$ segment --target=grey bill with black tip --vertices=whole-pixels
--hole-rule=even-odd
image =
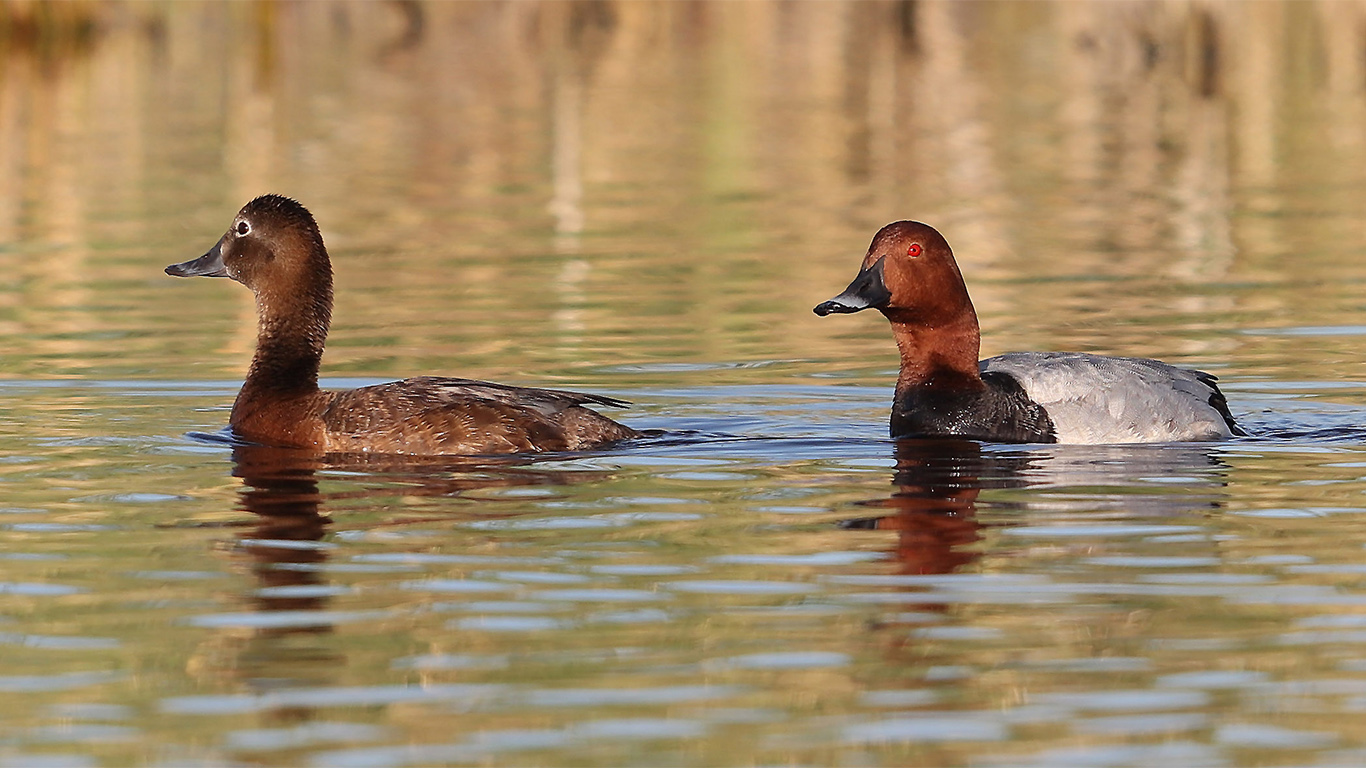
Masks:
[[[834,313],[853,313],[870,308],[877,308],[883,306],[892,298],[883,281],[884,258],[879,258],[872,266],[861,270],[845,291],[833,298],[816,306],[812,312],[822,317]]]

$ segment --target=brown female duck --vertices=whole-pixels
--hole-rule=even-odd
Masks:
[[[318,387],[318,374],[331,317],[333,289],[331,263],[313,215],[297,201],[278,195],[263,195],[244,205],[217,244],[200,258],[166,267],[169,276],[230,277],[254,291],[258,314],[257,347],[246,378],[231,411],[230,426],[236,436],[255,443],[328,452],[372,452],[418,454],[487,454],[590,449],[641,435],[584,405],[626,406],[624,401],[598,395],[518,387],[466,379],[425,376],[351,390],[327,391]]]

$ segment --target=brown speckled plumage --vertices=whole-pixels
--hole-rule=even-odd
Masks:
[[[626,406],[625,402],[608,397],[562,391],[518,387],[459,378],[421,377],[344,391],[319,390],[317,378],[332,310],[332,271],[325,247],[313,216],[298,202],[276,195],[264,195],[245,205],[218,243],[200,259],[169,266],[165,271],[174,276],[227,276],[254,290],[258,313],[258,348],[233,408],[229,424],[238,436],[261,444],[336,452],[473,455],[588,449],[639,436],[638,432],[583,406],[587,405]]]

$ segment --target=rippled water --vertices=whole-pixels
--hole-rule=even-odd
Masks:
[[[1192,765],[1358,765],[1366,762],[1366,371],[1361,360],[1366,256],[1366,60],[1359,55],[1366,13],[1358,3],[769,3],[6,5],[0,95],[0,563],[0,765]],[[215,441],[255,340],[249,295],[228,281],[172,281],[160,268],[204,252],[247,198],[269,190],[297,196],[317,213],[337,267],[338,300],[324,373],[335,387],[432,372],[589,390],[633,400],[621,420],[665,435],[600,453],[486,460],[317,460]],[[1061,349],[1154,356],[1216,372],[1250,437],[1219,444],[1119,447],[1015,446],[885,440],[895,353],[880,317],[814,318],[809,309],[845,286],[877,226],[907,216],[937,224],[956,248],[983,323],[984,350]]]

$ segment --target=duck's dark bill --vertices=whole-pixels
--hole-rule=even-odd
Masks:
[[[229,277],[222,258],[221,241],[204,255],[196,259],[168,266],[164,269],[168,275],[182,277],[202,276],[211,277]]]
[[[844,292],[830,300],[822,303],[813,309],[814,313],[822,317],[834,313],[854,313],[865,309],[883,306],[892,298],[883,281],[884,260],[880,258],[871,267],[861,270]]]

